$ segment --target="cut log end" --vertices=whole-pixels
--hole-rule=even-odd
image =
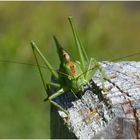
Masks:
[[[101,89],[102,88],[101,83],[101,79],[98,73],[93,78],[85,88],[83,95],[80,99],[74,100],[71,93],[64,94],[60,97],[57,97],[56,101],[63,106],[69,108],[67,109],[70,114],[70,119],[67,122],[66,116],[62,111],[59,111],[54,107],[51,108],[51,137],[54,138],[86,138],[90,139],[95,138],[119,138],[126,139],[135,138],[140,138],[140,62],[120,62],[116,63],[110,62],[104,62],[100,63],[109,79],[105,81],[105,87],[107,91],[106,96]],[[68,125],[64,125],[64,124],[66,120]]]

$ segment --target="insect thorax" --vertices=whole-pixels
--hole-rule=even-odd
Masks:
[[[74,91],[75,93],[80,91],[83,90],[85,84],[86,86],[87,82],[85,79],[82,69],[81,70],[80,63],[78,62],[72,62],[67,65],[68,64],[61,64],[59,71],[59,77],[61,85],[63,85],[63,89],[64,87],[65,89]]]

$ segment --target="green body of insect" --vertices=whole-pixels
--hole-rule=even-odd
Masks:
[[[55,42],[57,47],[58,55],[59,53],[60,63],[61,61],[60,66],[58,74],[59,78],[58,79],[60,83],[60,84],[65,90],[69,90],[70,89],[74,92],[76,93],[81,90],[82,90],[81,88],[88,82],[85,78],[83,74],[83,71],[82,71],[80,62],[77,61],[77,62],[72,61],[71,57],[70,56],[67,51],[62,48],[55,37],[54,38]]]
[[[56,37],[54,37],[55,45],[56,43],[57,51],[59,56],[60,62],[60,66],[58,71],[54,70],[54,69],[40,51],[34,42],[31,42],[32,50],[33,48],[33,53],[35,57],[38,67],[41,77],[46,92],[49,92],[49,86],[53,86],[59,88],[59,90],[46,98],[45,100],[47,100],[60,109],[68,115],[68,112],[58,104],[52,100],[54,99],[54,98],[62,94],[67,91],[70,91],[76,95],[78,92],[82,91],[84,87],[93,76],[98,69],[99,71],[99,72],[102,76],[102,85],[104,90],[104,86],[103,79],[105,76],[103,71],[100,65],[92,58],[89,60],[85,51],[84,47],[83,47],[77,31],[75,25],[73,24],[72,17],[70,17],[68,18],[70,23],[77,47],[80,60],[78,61],[73,61],[67,51],[62,48]],[[39,54],[52,74],[58,82],[59,83],[48,82],[46,87],[46,84],[43,77],[36,54],[36,52]]]

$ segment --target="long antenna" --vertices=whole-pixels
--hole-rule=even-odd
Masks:
[[[36,66],[38,65],[24,62],[22,62],[11,60],[6,60],[0,59],[0,63],[9,63],[13,64],[26,65],[24,66],[28,65],[26,66],[38,67]],[[109,60],[110,61],[116,61],[129,57],[133,57],[137,55],[140,55],[140,52],[136,53],[135,53],[124,56],[117,58]],[[40,65],[40,67],[45,69],[48,67]]]
[[[29,63],[16,61],[6,60],[1,60],[0,58],[0,63],[9,63],[22,65],[29,66],[38,67],[36,66],[38,65]],[[40,66],[41,68],[45,68],[46,69],[48,67],[44,66]]]
[[[124,56],[110,60],[111,61],[117,61],[128,57],[132,57],[138,55],[140,55],[140,52],[136,53],[135,53]]]

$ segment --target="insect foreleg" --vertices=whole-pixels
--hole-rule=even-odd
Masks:
[[[105,83],[104,85],[105,80],[103,80],[107,77],[106,76],[102,68],[100,67],[99,66],[99,70],[101,77],[102,88],[104,92],[106,92]]]
[[[108,79],[106,75],[105,74],[104,70],[102,69],[101,65],[96,62],[95,66],[94,66],[97,72],[98,69],[100,76],[101,74],[101,82],[103,91],[106,92],[104,81],[104,79]]]
[[[87,71],[85,75],[85,79],[88,81],[92,78],[90,77],[94,77],[95,74],[98,70],[99,72],[99,73],[101,76],[101,82],[103,91],[106,91],[104,84],[104,79],[108,79],[104,72],[104,71],[100,65],[100,64],[97,63],[99,62],[95,62],[97,61],[93,58],[91,58],[89,64]]]
[[[92,66],[92,65],[96,63],[96,60],[93,58],[91,58],[89,62],[88,69],[87,67],[87,72],[85,74],[85,78],[86,80],[90,80],[91,79],[90,70]]]

